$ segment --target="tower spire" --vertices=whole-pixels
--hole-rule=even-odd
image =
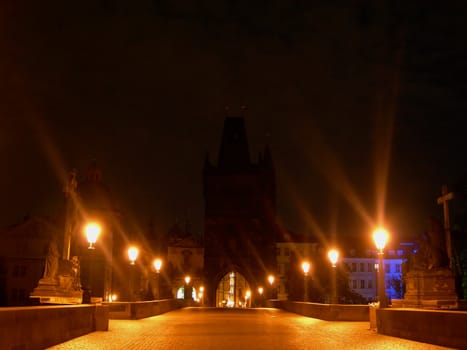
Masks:
[[[218,161],[218,167],[226,169],[241,169],[250,165],[249,145],[247,139],[244,118],[242,117],[226,117],[225,119],[219,154]]]

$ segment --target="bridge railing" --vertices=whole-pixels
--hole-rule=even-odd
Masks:
[[[269,300],[267,306],[273,307],[306,316],[330,321],[369,321],[369,306],[367,305],[331,304],[325,304],[305,302],[299,302],[283,300]]]
[[[104,303],[109,309],[109,319],[139,319],[154,316],[187,306],[184,300],[174,299],[166,299],[164,300],[143,301],[131,302],[112,302]]]
[[[101,305],[63,305],[61,306],[46,306],[16,307],[0,308],[0,349],[40,349],[49,347],[88,333],[96,331],[104,331],[108,330],[108,307]]]

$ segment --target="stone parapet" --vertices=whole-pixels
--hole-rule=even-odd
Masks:
[[[459,311],[435,310],[409,309],[402,309],[386,308],[386,309],[376,309],[377,319],[377,325],[378,333],[442,346],[461,349],[467,349],[467,338],[466,334],[467,324],[467,312]]]
[[[187,306],[185,301],[174,299],[166,299],[166,300],[131,302],[108,302],[103,304],[108,306],[110,319],[139,319],[157,315]]]
[[[97,330],[108,330],[108,307],[101,305],[70,305],[68,306],[50,306],[18,307],[0,308],[0,349],[41,349],[49,347]]]
[[[369,321],[369,305],[326,304],[303,302],[298,302],[279,300],[268,300],[267,306],[278,308],[291,312],[310,317],[331,321]]]

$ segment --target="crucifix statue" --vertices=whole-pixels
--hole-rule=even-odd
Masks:
[[[453,268],[453,259],[451,239],[450,226],[449,210],[448,201],[454,198],[454,192],[448,192],[448,189],[446,185],[443,185],[441,191],[441,196],[437,198],[437,204],[443,205],[444,227],[445,233],[446,249],[449,261],[449,266],[452,271]]]

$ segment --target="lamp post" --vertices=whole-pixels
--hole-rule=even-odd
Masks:
[[[262,301],[264,289],[261,285],[259,288],[258,286],[258,290],[260,302],[261,303],[259,303],[261,307],[263,303],[263,301]]]
[[[274,297],[274,291],[273,286],[275,279],[276,278],[272,275],[269,275],[268,277],[268,281],[270,285],[270,299],[273,299]]]
[[[304,273],[304,302],[308,302],[308,275],[310,268],[310,263],[306,261],[302,263],[302,269]]]
[[[128,255],[130,262],[130,289],[129,287],[130,293],[130,301],[134,301],[135,299],[134,286],[134,278],[135,263],[139,253],[139,251],[137,247],[131,246],[128,250]]]
[[[328,257],[332,265],[332,298],[331,303],[336,304],[338,303],[337,292],[337,280],[336,265],[338,260],[339,254],[339,252],[335,249],[331,249],[328,253]]]
[[[201,305],[204,305],[204,286],[200,286],[199,291],[199,297]]]
[[[378,297],[380,304],[380,308],[387,307],[387,299],[385,291],[385,276],[384,267],[383,263],[384,249],[389,237],[388,233],[385,229],[381,228],[377,228],[373,233],[373,239],[378,250],[378,259],[379,263],[378,276]]]
[[[86,225],[84,229],[88,243],[89,243],[88,249],[89,253],[89,268],[87,288],[87,294],[84,298],[83,302],[91,302],[92,296],[92,292],[93,284],[92,282],[93,278],[93,274],[92,261],[93,255],[92,253],[95,249],[95,244],[99,235],[101,231],[101,228],[99,224],[91,222]]]
[[[192,298],[191,293],[191,288],[189,286],[191,279],[191,278],[188,274],[184,279],[185,283],[184,292],[184,299],[186,300],[190,300]]]
[[[245,308],[247,308],[251,307],[251,291],[249,290],[247,290],[245,296]]]
[[[162,265],[162,260],[158,258],[157,258],[153,261],[153,265],[155,269],[156,273],[155,282],[156,286],[155,287],[155,291],[154,296],[155,300],[159,300],[160,296],[160,291],[159,278],[160,272]]]

